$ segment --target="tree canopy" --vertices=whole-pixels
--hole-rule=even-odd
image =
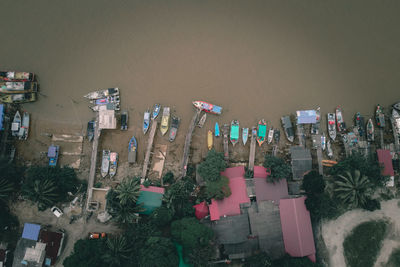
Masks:
[[[170,267],[168,266],[174,267],[179,265],[179,258],[176,250],[174,245],[170,239],[163,237],[157,236],[153,236],[148,238],[139,252],[140,257],[139,261],[141,267],[151,267],[155,266],[164,267]]]
[[[130,256],[133,251],[130,241],[129,243],[125,236],[119,235],[120,236],[115,236],[106,240],[106,249],[105,253],[101,256],[102,258],[109,266],[114,267],[126,266],[129,262]]]
[[[221,176],[219,180],[213,181],[207,181],[203,192],[206,199],[211,199],[213,198],[218,199],[222,199],[231,195],[231,191],[229,185],[229,180],[226,176]]]
[[[116,194],[116,197],[119,201],[121,205],[134,205],[136,202],[139,196],[141,187],[140,186],[140,178],[135,177],[133,178],[126,178],[117,186],[115,190]]]
[[[220,178],[220,173],[225,170],[227,166],[224,157],[223,153],[219,152],[217,152],[213,149],[211,149],[208,153],[205,160],[201,163],[199,164],[198,171],[199,175],[206,181],[218,181]]]
[[[63,262],[63,267],[90,267],[94,266],[103,267],[107,267],[108,265],[102,258],[102,256],[107,250],[105,242],[103,239],[81,239],[76,242],[72,254],[67,257]]]
[[[167,190],[163,197],[163,201],[164,201],[167,208],[171,209],[176,218],[181,218],[186,216],[190,216],[194,215],[194,210],[193,205],[190,201],[191,195],[195,187],[193,182],[189,177],[185,177],[172,184]]]
[[[268,176],[267,181],[275,183],[281,179],[285,178],[289,178],[291,175],[291,169],[289,165],[281,158],[273,156],[269,154],[265,154],[264,162],[263,166],[269,170],[271,174]]]

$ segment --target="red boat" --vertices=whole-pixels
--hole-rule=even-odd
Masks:
[[[206,112],[207,112],[220,115],[222,111],[222,107],[215,105],[202,101],[196,101],[192,102],[195,107]]]

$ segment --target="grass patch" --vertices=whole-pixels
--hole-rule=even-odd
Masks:
[[[345,258],[348,266],[353,267],[372,267],[375,262],[385,237],[388,224],[386,221],[380,220],[378,221],[371,221],[363,223],[354,228],[350,234],[346,238],[343,243]]]
[[[386,266],[389,267],[396,267],[400,266],[400,248],[397,248],[396,250],[395,248],[390,256]]]

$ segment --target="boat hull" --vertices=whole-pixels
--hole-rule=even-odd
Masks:
[[[172,142],[175,140],[177,133],[177,131],[179,127],[180,122],[180,118],[176,117],[173,117],[172,120],[171,126],[169,134],[169,141]]]
[[[128,147],[128,163],[134,163],[136,162],[137,144],[136,138],[133,136],[130,140]]]
[[[215,136],[218,137],[220,136],[220,131],[218,122],[216,122],[215,127]]]
[[[27,140],[29,132],[30,118],[30,116],[28,112],[24,112],[20,129],[18,135],[19,139],[22,140]]]
[[[196,101],[192,102],[195,107],[203,111],[214,114],[220,115],[222,112],[222,107],[212,104],[202,101]]]
[[[108,150],[103,150],[102,162],[101,169],[101,175],[103,178],[106,177],[109,172],[110,162],[110,151]]]
[[[248,136],[249,128],[243,128],[242,131],[242,137],[243,145],[246,145],[248,138]]]
[[[114,152],[110,153],[110,165],[109,172],[110,178],[114,177],[116,175],[118,162],[118,154],[119,153]]]
[[[231,123],[230,140],[233,146],[234,146],[238,143],[239,139],[239,122],[237,120],[233,120]]]
[[[260,147],[265,141],[267,128],[266,123],[267,122],[263,119],[258,122],[257,135],[257,136],[256,140]]]
[[[213,134],[211,130],[208,131],[207,142],[208,146],[208,150],[211,150],[213,146]]]

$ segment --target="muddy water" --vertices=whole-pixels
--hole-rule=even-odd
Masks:
[[[110,87],[120,87],[122,94],[122,109],[130,109],[131,123],[140,129],[143,111],[157,102],[170,106],[183,118],[182,125],[185,129],[193,113],[192,100],[205,100],[221,105],[224,109],[219,121],[225,123],[237,117],[243,126],[254,126],[258,119],[265,118],[277,126],[280,116],[297,110],[322,106],[322,113],[331,112],[339,104],[343,107],[345,118],[348,122],[357,110],[366,115],[372,114],[377,103],[387,106],[400,99],[400,66],[399,1],[389,1],[384,4],[373,1],[283,1],[122,1],[96,0],[44,1],[1,0],[0,5],[1,43],[0,68],[35,72],[39,78],[41,93],[38,102],[23,106],[37,118],[85,124],[93,115],[82,95],[92,90]],[[214,115],[208,125],[217,120]]]

